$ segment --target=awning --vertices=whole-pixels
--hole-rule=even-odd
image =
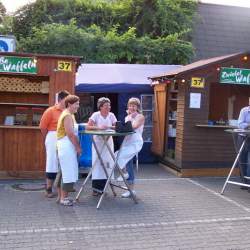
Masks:
[[[76,77],[76,92],[95,93],[125,93],[139,92],[143,93],[152,92],[151,81],[148,77],[153,75],[162,74],[165,72],[172,71],[182,66],[178,65],[160,65],[138,64],[82,64],[79,68]]]

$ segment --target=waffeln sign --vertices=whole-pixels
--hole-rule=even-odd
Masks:
[[[235,84],[250,85],[250,69],[232,68],[221,68],[220,77],[220,83]]]
[[[37,69],[36,60],[35,58],[27,57],[20,57],[4,56],[0,56],[0,72],[20,73],[22,73],[37,74]]]

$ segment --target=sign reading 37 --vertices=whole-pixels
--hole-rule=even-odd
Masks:
[[[72,70],[72,62],[64,61],[58,61],[57,70],[60,71],[66,71],[71,72]]]
[[[201,77],[192,77],[191,80],[191,87],[196,88],[204,88],[205,83],[205,79]]]

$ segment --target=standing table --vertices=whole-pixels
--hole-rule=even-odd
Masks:
[[[115,157],[115,156],[108,143],[107,143],[110,136],[117,136],[117,137],[121,136],[123,137],[134,133],[135,132],[118,133],[113,130],[85,130],[80,132],[80,136],[85,135],[83,134],[91,135],[93,145],[97,153],[98,159],[99,159],[104,171],[107,178],[107,180],[104,188],[102,192],[101,191],[101,196],[99,200],[97,205],[97,209],[99,208],[106,192],[108,185],[110,186],[114,196],[116,196],[115,192],[114,187],[117,187],[122,189],[127,190],[130,192],[130,197],[135,201],[133,202],[138,203],[136,197],[129,186],[126,180],[122,171],[119,167],[117,163],[119,158],[120,152],[122,151],[123,145],[124,140],[123,140],[119,150],[118,149],[117,157]],[[102,157],[102,152],[105,147],[107,148],[110,154],[114,161],[114,162],[109,175],[105,167]],[[112,176],[114,172],[116,168],[122,177],[125,185],[125,187],[116,184],[112,182]],[[86,184],[92,173],[92,172],[96,165],[95,161],[93,164],[92,162],[92,167],[89,172],[80,189],[76,197],[76,201],[79,201],[79,198]],[[99,149],[98,148],[94,139],[93,135],[96,135],[101,137],[103,141],[103,143]]]
[[[221,191],[221,194],[223,194],[227,184],[232,184],[241,186],[250,187],[250,184],[243,183],[246,178],[243,173],[242,166],[242,164],[248,164],[246,163],[241,163],[239,159],[242,152],[250,135],[250,130],[238,129],[229,129],[224,131],[232,134],[234,145],[235,148],[237,153],[236,157],[229,173],[223,187]],[[236,167],[237,163],[239,163],[240,173],[240,175],[242,182],[231,181],[229,180],[235,167]],[[237,139],[239,135],[241,135],[243,136],[243,140],[241,145],[240,146],[239,150],[238,151],[237,143]]]

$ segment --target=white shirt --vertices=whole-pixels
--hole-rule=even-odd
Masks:
[[[115,116],[112,112],[109,112],[107,116],[105,117],[101,115],[100,111],[96,111],[98,112],[94,112],[89,119],[92,120],[97,127],[102,126],[104,125],[109,127],[113,126],[116,122],[117,120]]]

